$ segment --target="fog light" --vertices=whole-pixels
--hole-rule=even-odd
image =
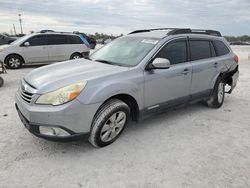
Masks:
[[[39,128],[40,134],[51,136],[69,136],[70,134],[64,130],[60,128],[55,127],[51,127],[41,126]]]

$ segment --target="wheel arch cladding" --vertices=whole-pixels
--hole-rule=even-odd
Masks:
[[[132,120],[137,122],[139,119],[139,107],[137,102],[135,98],[132,96],[128,94],[124,94],[124,93],[122,94],[117,94],[113,96],[112,96],[105,100],[101,106],[100,106],[98,110],[108,101],[112,100],[113,99],[118,99],[122,101],[128,105],[130,109],[130,113]]]
[[[25,64],[25,61],[23,57],[19,54],[15,53],[10,53],[12,54],[8,54],[5,58],[4,61],[6,64],[7,59],[11,56],[13,55],[18,56],[22,59],[22,63]]]

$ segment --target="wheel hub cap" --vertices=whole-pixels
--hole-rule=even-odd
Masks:
[[[125,113],[121,111],[119,111],[110,116],[110,117],[106,122],[103,127],[101,131],[101,139],[103,142],[107,142],[112,140],[113,139],[117,137],[122,130],[126,122],[126,118],[127,118]]]
[[[20,63],[19,59],[15,58],[11,58],[9,62],[9,65],[12,67],[17,68],[20,64]]]

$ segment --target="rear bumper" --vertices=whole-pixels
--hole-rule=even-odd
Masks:
[[[86,51],[88,52],[82,52],[82,55],[84,58],[89,56],[90,52],[91,51]]]

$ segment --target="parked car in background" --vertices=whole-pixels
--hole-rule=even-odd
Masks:
[[[72,33],[77,34],[81,36],[86,39],[89,45],[90,49],[95,49],[95,47],[97,43],[95,39],[91,37],[90,37],[84,33],[81,33],[76,31]]]
[[[230,42],[230,45],[250,45],[250,43],[249,42],[235,41],[234,42]]]
[[[65,140],[81,138],[85,135],[89,136],[89,140],[95,147],[104,147],[115,141],[122,132],[130,119],[137,121],[156,113],[181,105],[201,101],[206,102],[210,107],[218,108],[223,105],[225,93],[231,93],[236,85],[239,76],[238,65],[238,58],[218,31],[182,29],[152,29],[136,31],[126,36],[118,38],[95,52],[87,59],[74,60],[70,63],[64,62],[39,68],[34,70],[24,77],[16,94],[16,107],[20,117],[26,128],[36,136],[52,140]],[[225,85],[229,85],[230,90],[225,91]]]
[[[67,60],[72,59],[80,58],[88,56],[90,49],[85,45],[83,41],[79,36],[74,34],[58,33],[54,32],[50,33],[46,32],[47,33],[36,33],[29,35],[23,37],[15,41],[9,45],[4,45],[0,47],[0,60],[4,62],[9,68],[14,69],[20,68],[23,64],[30,63],[49,63]]]
[[[16,40],[16,38],[8,36],[4,34],[0,34],[0,45],[9,44]]]

